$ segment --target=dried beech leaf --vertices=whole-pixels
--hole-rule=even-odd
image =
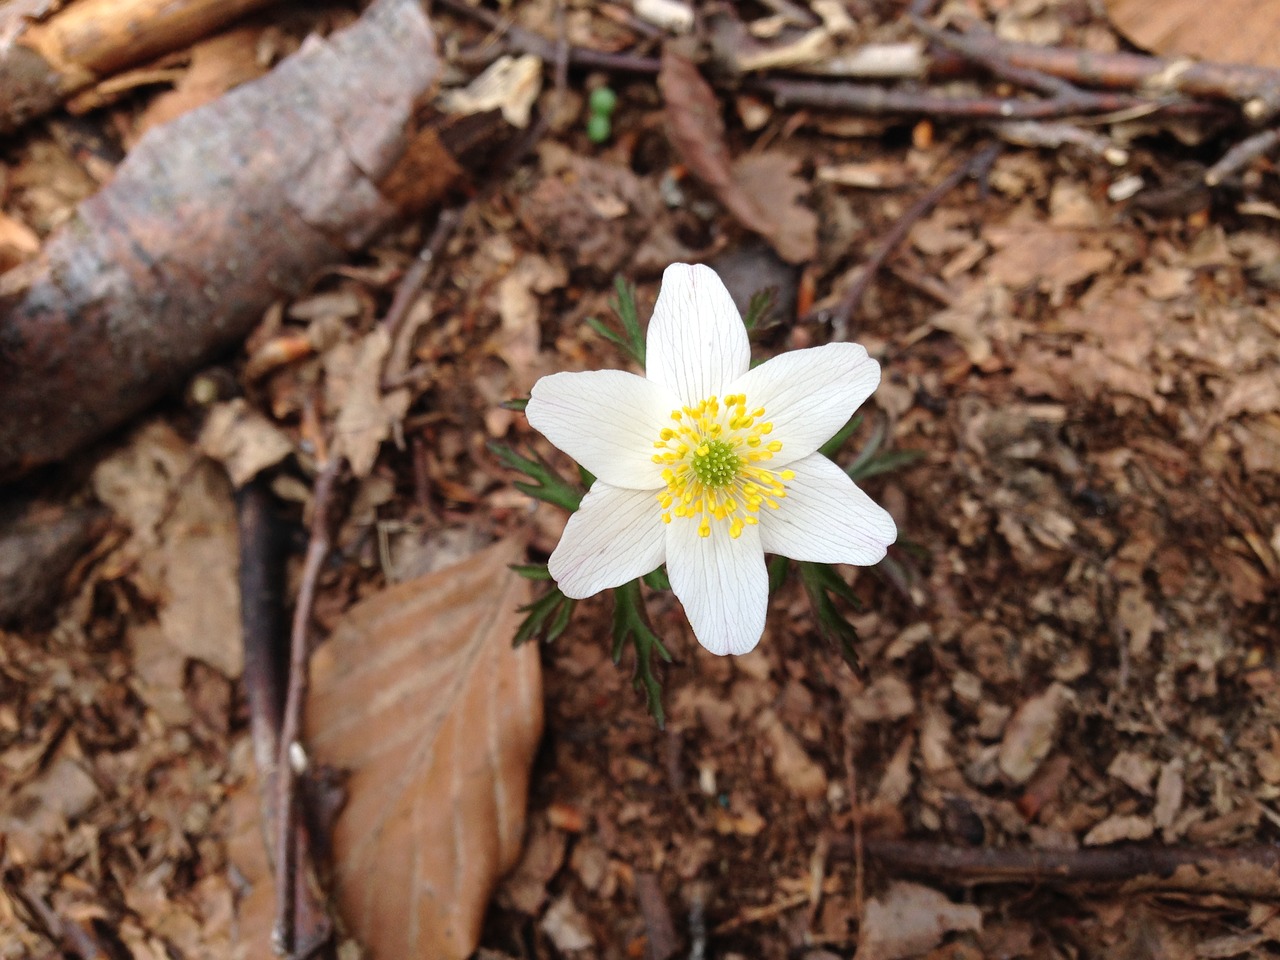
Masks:
[[[922,954],[936,946],[946,934],[957,931],[978,932],[982,926],[982,914],[977,906],[954,903],[941,892],[915,883],[893,882],[883,896],[869,900],[861,923],[860,940],[855,960],[902,960]]]
[[[1280,66],[1280,3],[1275,0],[1218,0],[1214,3],[1205,3],[1201,0],[1105,0],[1106,10],[1117,30],[1136,45],[1163,56],[1191,56],[1203,59],[1275,68]]]
[[[805,184],[793,175],[797,161],[782,153],[768,152],[733,163],[727,146],[719,98],[691,61],[667,47],[662,54],[658,85],[664,100],[668,138],[691,171],[710,188],[728,211],[744,226],[765,238],[785,261],[797,263],[814,258],[817,246],[817,217],[797,200]]]
[[[1060,684],[1055,683],[1041,693],[1025,701],[1014,713],[1005,729],[998,756],[1000,770],[1014,783],[1025,783],[1039,767],[1055,744],[1062,712],[1071,697],[1069,689]]]
[[[337,898],[346,922],[374,960],[406,958],[465,958],[476,948],[485,907],[498,878],[515,864],[521,849],[529,771],[542,729],[540,662],[536,645],[510,646],[521,616],[516,608],[527,600],[527,583],[508,569],[520,552],[517,544],[506,540],[454,566],[390,588],[353,607],[314,657],[311,693],[307,709],[308,739],[317,760],[350,770],[349,800],[336,825],[334,841]]]

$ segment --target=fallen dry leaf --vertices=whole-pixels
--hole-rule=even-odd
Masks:
[[[1205,3],[1201,0],[1105,0],[1106,10],[1117,30],[1137,46],[1164,56],[1191,56],[1205,59],[1280,68],[1280,4],[1275,0],[1218,0],[1214,3]]]
[[[982,915],[978,907],[953,903],[942,893],[929,887],[907,882],[894,882],[882,897],[869,900],[861,923],[859,944],[854,960],[902,960],[922,954],[938,945],[947,933],[961,931],[981,931]]]
[[[240,675],[243,657],[238,595],[238,534],[230,487],[222,470],[212,462],[200,459],[195,449],[162,422],[156,420],[134,434],[129,443],[99,463],[91,479],[97,497],[131,528],[132,536],[111,564],[116,569],[127,570],[136,589],[155,605],[162,637],[177,656],[205,661],[231,679]]]
[[[710,188],[728,211],[744,226],[764,237],[787,262],[800,263],[813,259],[817,249],[817,217],[799,202],[798,197],[805,185],[794,173],[799,161],[779,151],[768,151],[733,162],[725,141],[719,98],[691,61],[667,47],[663,50],[658,85],[664,99],[667,135],[689,169]]]
[[[0,832],[6,837],[7,853],[20,863],[39,859],[44,843],[69,827],[69,822],[80,816],[99,798],[99,788],[83,764],[69,755],[72,751],[63,748],[41,776],[29,782],[15,795],[6,797],[4,808],[0,815]]]
[[[391,435],[394,426],[402,421],[412,400],[411,392],[404,388],[382,392],[382,373],[391,345],[390,334],[382,325],[368,333],[355,350],[344,394],[335,424],[335,452],[346,457],[356,478],[367,476],[375,461],[381,443]]]
[[[1048,292],[1054,305],[1063,302],[1066,289],[1105,270],[1115,261],[1115,253],[1097,245],[1089,232],[1063,229],[1038,223],[1015,222],[986,228],[982,235],[996,250],[986,264],[986,275],[996,282],[1015,290],[1033,286]]]
[[[768,197],[768,204],[753,203],[759,216],[759,226],[742,221],[748,226],[760,233],[773,245],[783,259],[791,263],[805,263],[817,257],[818,216],[800,200],[809,187],[808,182],[796,174],[801,164],[799,157],[779,150],[767,150],[746,155],[733,162],[732,174],[737,190],[749,198]]]
[[[374,960],[414,957],[465,958],[476,948],[487,901],[500,875],[512,867],[520,853],[530,767],[542,730],[541,676],[536,644],[513,650],[511,644],[527,594],[526,582],[506,568],[521,554],[517,543],[504,541],[455,566],[385,590],[352,608],[315,656],[307,714],[309,742],[317,760],[349,770],[349,798],[333,832],[336,894],[345,920]]]
[[[764,733],[772,749],[771,763],[774,776],[792,795],[808,799],[819,799],[827,793],[828,780],[824,769],[809,756],[798,739],[782,722],[773,710],[767,709],[757,718],[757,727]]]
[[[1154,834],[1155,826],[1151,817],[1126,814],[1117,814],[1108,817],[1094,826],[1085,836],[1082,841],[1085,846],[1100,846],[1125,841],[1139,841],[1148,839]]]
[[[1055,741],[1062,710],[1070,696],[1069,689],[1056,682],[1042,693],[1027,700],[1015,712],[1007,725],[998,756],[1000,770],[1014,783],[1025,783],[1048,755]]]
[[[222,463],[236,488],[246,484],[261,471],[279,462],[293,452],[293,444],[287,436],[262,414],[248,404],[244,398],[237,397],[225,403],[218,404],[211,408],[198,440],[199,447],[206,455]]]
[[[534,55],[528,54],[520,57],[502,56],[464,88],[458,88],[442,93],[437,104],[447,113],[470,115],[499,109],[509,124],[522,129],[528,126],[532,108],[541,90],[543,69],[542,61]]]
[[[910,688],[903,680],[896,676],[885,674],[850,700],[850,709],[857,719],[871,723],[898,719],[911,715],[915,709],[915,701]]]

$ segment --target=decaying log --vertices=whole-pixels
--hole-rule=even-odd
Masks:
[[[47,241],[40,257],[0,278],[0,479],[58,459],[122,422],[170,389],[203,362],[243,337],[274,297],[298,291],[321,266],[342,260],[397,220],[442,198],[467,168],[493,151],[492,137],[507,132],[484,114],[458,120],[440,117],[429,105],[441,69],[435,37],[419,0],[376,0],[357,23],[323,41],[311,41],[268,75],[146,134],[102,191],[83,202],[70,222]]]
[[[54,108],[79,91],[120,70],[140,64],[171,51],[178,50],[241,17],[271,4],[276,0],[81,0],[45,17],[52,3],[19,2],[0,11],[0,132],[7,132]]]

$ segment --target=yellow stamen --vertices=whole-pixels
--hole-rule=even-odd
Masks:
[[[760,507],[775,509],[786,495],[785,483],[795,478],[793,470],[775,472],[760,466],[782,450],[782,442],[762,440],[774,430],[762,406],[748,410],[746,395],[736,394],[721,398],[713,394],[695,405],[671,411],[671,425],[661,428],[652,462],[663,465],[661,476],[667,487],[657,495],[664,523],[671,523],[673,519],[696,520],[699,537],[710,537],[713,523],[726,522],[730,537],[738,539],[746,526],[757,525]]]

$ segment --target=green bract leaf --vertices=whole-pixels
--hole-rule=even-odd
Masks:
[[[863,415],[855,414],[838,432],[819,448],[818,453],[829,459],[834,459],[848,439],[859,429],[863,421]]]
[[[662,702],[662,685],[653,672],[652,658],[655,654],[666,662],[671,662],[671,655],[651,629],[640,588],[641,580],[637,579],[615,589],[612,631],[614,643],[613,656],[615,663],[619,662],[628,643],[634,648],[636,656],[636,675],[634,681],[636,689],[644,693],[649,711],[660,729],[665,726],[665,714]]]
[[[852,479],[859,481],[906,467],[922,458],[924,452],[916,450],[900,450],[898,451],[887,451],[866,459],[859,458],[861,462],[849,467],[847,471]]]
[[[491,441],[487,448],[508,467],[530,477],[536,483],[516,482],[514,486],[527,495],[562,507],[570,512],[576,511],[584,494],[559,476],[550,466],[540,459],[532,459],[519,455],[508,445]]]
[[[670,590],[671,587],[665,566],[661,566],[647,574],[642,578],[645,584],[654,590]]]
[[[628,356],[640,366],[644,368],[646,355],[644,334],[639,323],[635,300],[635,288],[619,275],[615,280],[615,295],[610,301],[610,306],[617,316],[622,328],[620,332],[611,328],[596,318],[588,318],[586,322],[592,329],[611,342],[619,346]]]
[[[771,287],[755,292],[749,301],[746,314],[743,318],[743,323],[748,331],[762,330],[778,322],[772,317],[777,305],[778,291],[776,287]]]
[[[529,605],[520,607],[519,612],[528,614],[514,637],[514,646],[519,646],[531,639],[539,638],[549,643],[555,641],[565,630],[570,620],[577,602],[565,596],[554,584],[547,593]]]
[[[788,574],[790,561],[781,555],[775,555],[768,563],[769,594],[776,592],[784,583]]]
[[[551,581],[551,576],[546,564],[514,564],[509,567],[521,576],[533,581]]]
[[[844,600],[856,609],[861,607],[861,602],[851,588],[831,565],[811,562],[797,562],[800,577],[821,633],[829,640],[839,644],[841,655],[852,668],[859,669],[860,661],[854,645],[859,639],[856,629],[840,611],[835,599]]]

